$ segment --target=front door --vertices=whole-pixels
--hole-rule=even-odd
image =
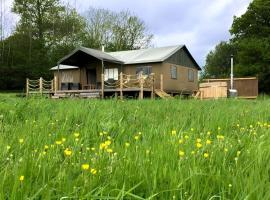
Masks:
[[[92,88],[90,89],[95,89],[96,85],[96,78],[97,80],[96,73],[96,69],[88,69],[87,72],[87,84]]]

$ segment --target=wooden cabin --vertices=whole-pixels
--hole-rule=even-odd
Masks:
[[[107,52],[83,47],[79,47],[59,61],[57,66],[51,68],[54,74],[54,78],[56,85],[55,89],[56,93],[81,93],[102,92],[103,96],[107,94],[122,92],[130,94],[142,91],[156,93],[161,92],[173,95],[178,94],[189,95],[198,90],[198,71],[201,69],[188,50],[185,45],[174,46],[155,48],[125,51],[111,52]],[[150,83],[151,86],[147,87],[146,84],[148,78],[151,78]],[[140,79],[145,80],[140,82]],[[138,84],[131,84],[133,82]]]

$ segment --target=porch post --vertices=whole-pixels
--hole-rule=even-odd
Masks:
[[[155,95],[154,97],[155,93],[154,95],[155,85],[155,75],[156,74],[152,73],[151,78],[151,85],[152,83],[151,88],[151,99],[154,99]]]
[[[59,70],[60,66],[60,63],[57,64],[57,69],[58,73],[57,74],[56,80],[55,83],[56,81],[55,90],[55,94],[58,89],[59,91],[60,85],[59,87],[60,74],[60,68]]]
[[[160,74],[160,90],[163,91],[163,74]]]
[[[139,99],[143,99],[143,86],[144,82],[142,74],[140,74],[140,81],[139,79],[140,85],[140,90]]]
[[[123,97],[123,74],[121,70],[120,75],[120,98],[122,101]]]
[[[104,75],[102,72],[101,77],[101,98],[104,99]]]

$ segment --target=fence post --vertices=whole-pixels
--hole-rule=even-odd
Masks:
[[[56,93],[58,89],[58,83],[57,76],[55,76],[54,79],[54,93]]]
[[[51,92],[55,91],[54,90],[54,80],[55,79],[51,80]]]
[[[144,83],[143,76],[144,75],[140,74],[140,82],[139,80],[140,84],[140,90],[139,99],[143,99],[143,85]]]
[[[160,89],[162,92],[164,88],[163,87],[163,74],[160,74]]]
[[[151,88],[151,99],[154,99],[155,95],[154,97],[155,93],[154,95],[155,85],[155,75],[153,72],[151,75],[151,85],[152,83]]]
[[[26,82],[26,96],[29,96],[29,79],[27,77]]]
[[[42,77],[40,77],[39,82],[39,88],[41,95],[42,93],[43,85],[43,81]]]
[[[120,72],[120,98],[122,101],[123,97],[123,74],[124,73]]]
[[[102,72],[101,77],[101,98],[104,99],[104,75]]]

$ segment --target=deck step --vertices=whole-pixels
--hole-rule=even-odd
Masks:
[[[89,93],[81,93],[80,92],[79,97],[84,98],[100,98],[100,93],[98,92],[93,92]]]
[[[173,97],[164,91],[159,89],[156,89],[155,92],[157,95],[163,99],[172,99]]]

